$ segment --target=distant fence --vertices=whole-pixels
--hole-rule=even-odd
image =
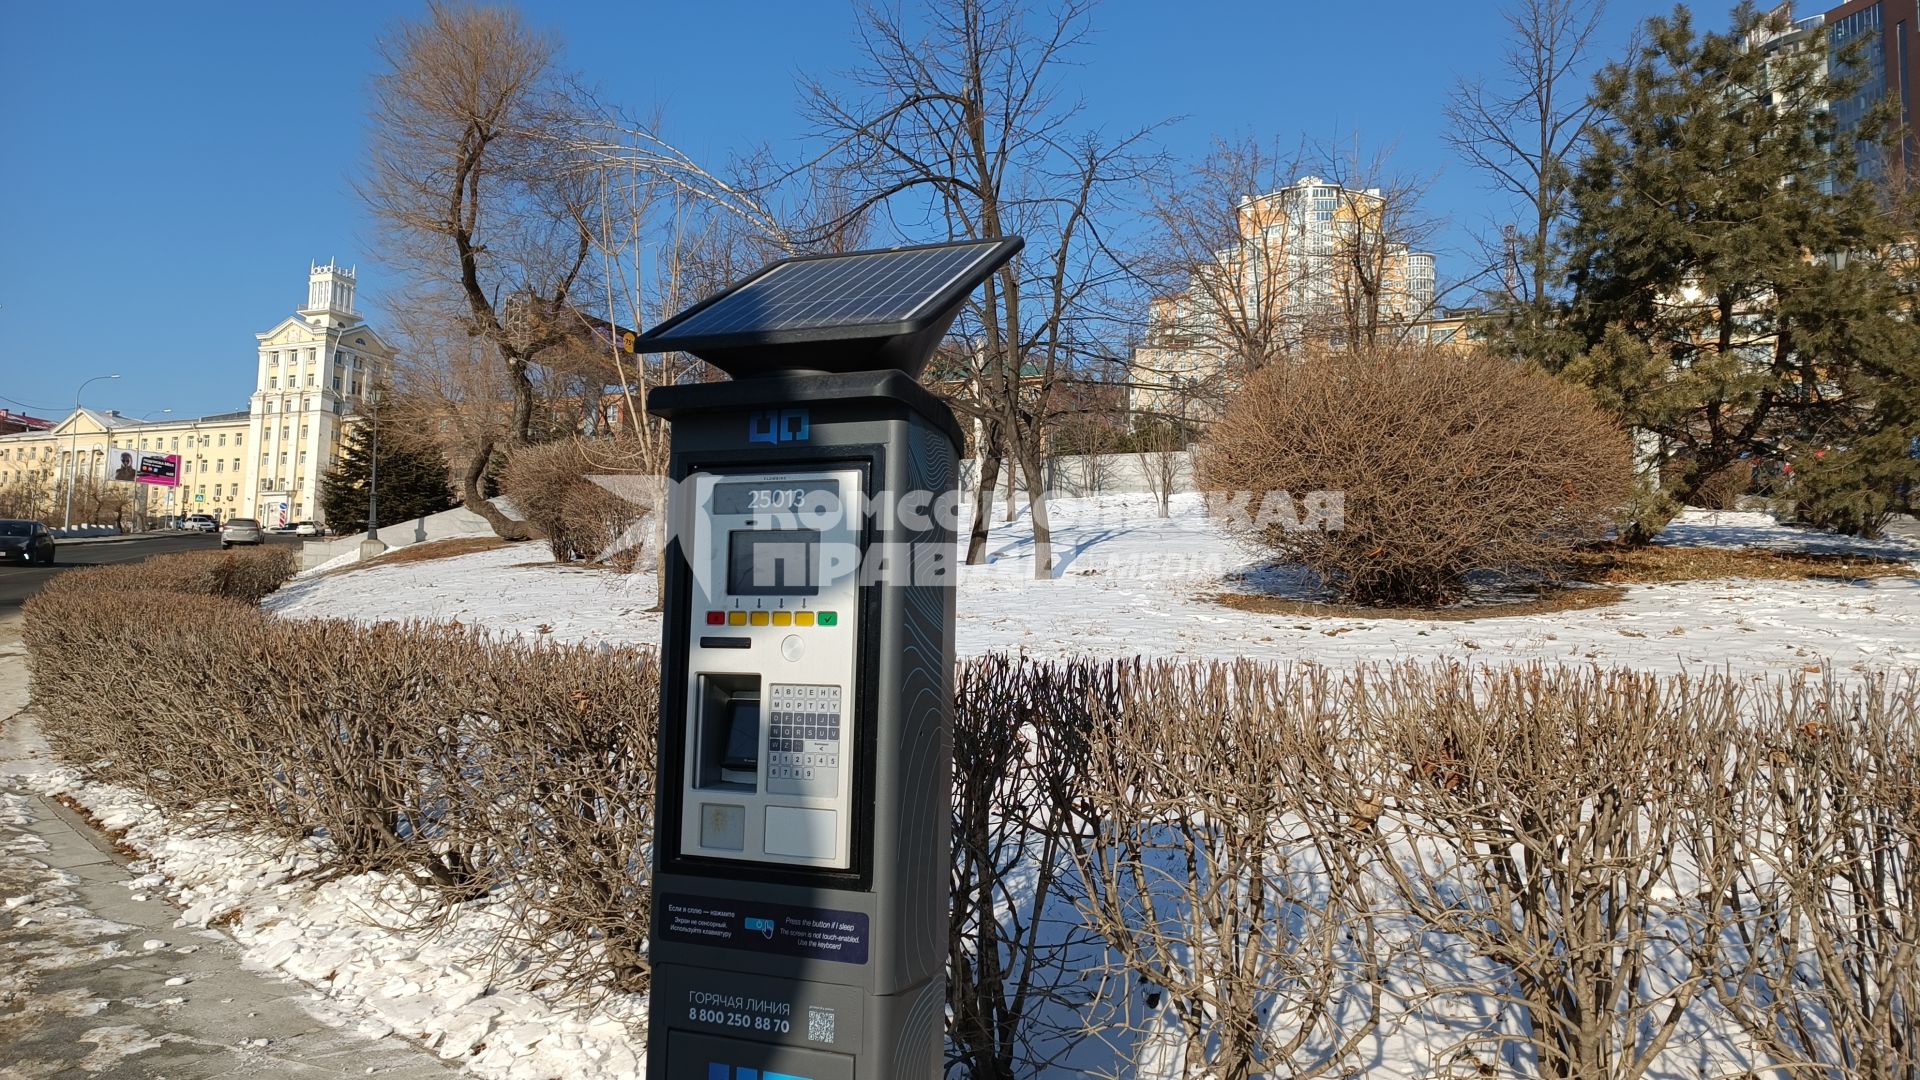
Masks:
[[[1190,452],[1178,451],[1161,454],[1060,455],[1046,460],[1046,488],[1055,495],[1082,496],[1105,494],[1153,493],[1159,488],[1158,477],[1168,477],[1170,494],[1196,491]],[[978,469],[977,458],[962,461],[961,487],[969,491],[975,486]],[[1004,464],[998,483],[1003,490],[1007,482]]]

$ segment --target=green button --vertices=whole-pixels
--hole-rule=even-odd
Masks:
[[[818,614],[818,623],[822,626],[832,626],[837,625],[837,613],[832,611],[823,611]]]

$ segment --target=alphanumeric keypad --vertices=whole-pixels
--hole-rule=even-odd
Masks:
[[[769,687],[767,780],[769,793],[828,796],[837,794],[842,741],[842,688],[837,686],[789,684],[773,684]]]

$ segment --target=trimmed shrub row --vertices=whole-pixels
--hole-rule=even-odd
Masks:
[[[1370,1061],[1422,1053],[1430,1074],[1630,1078],[1676,1070],[1728,1076],[1776,1065],[1796,1074],[1912,1079],[1920,1073],[1914,1010],[1920,988],[1920,698],[1913,679],[1690,679],[1568,668],[1378,667],[1337,674],[1315,666],[1125,662],[1052,663],[990,655],[957,670],[949,1045],[953,1076],[1032,1077],[1054,1061],[1084,1071],[1218,1078],[1360,1074]],[[143,590],[83,595],[70,588],[32,601],[26,625],[37,701],[59,752],[180,812],[222,826],[320,845],[335,871],[405,870],[450,902],[488,894],[519,906],[517,947],[579,987],[643,988],[657,675],[648,651],[526,645],[446,626],[278,622],[235,600]],[[167,663],[101,664],[140,648]]]

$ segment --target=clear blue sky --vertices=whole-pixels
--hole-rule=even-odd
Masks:
[[[63,416],[82,378],[118,370],[123,378],[90,386],[85,403],[136,415],[170,407],[176,416],[244,408],[254,379],[255,333],[271,328],[303,301],[310,259],[360,264],[362,307],[379,326],[383,269],[369,260],[369,220],[351,186],[364,137],[366,84],[375,66],[373,41],[420,4],[154,3],[113,0],[104,4],[6,4],[0,28],[0,406]],[[1327,139],[1358,131],[1368,144],[1393,143],[1402,168],[1441,172],[1427,208],[1450,224],[1438,248],[1444,274],[1462,272],[1469,230],[1484,225],[1494,204],[1478,178],[1453,159],[1439,138],[1444,91],[1455,78],[1492,65],[1502,26],[1494,3],[1379,0],[1373,3],[1109,0],[1068,90],[1086,98],[1091,120],[1117,131],[1166,117],[1186,117],[1161,139],[1171,153],[1197,155],[1215,134]],[[799,155],[795,73],[841,71],[852,64],[852,8],[835,0],[700,3],[576,0],[525,7],[532,22],[564,40],[568,61],[630,112],[663,114],[666,134],[694,156],[717,163],[758,142]],[[1615,0],[1603,48],[1615,54],[1634,22],[1671,8],[1666,2]],[[1724,23],[1722,5],[1701,9],[1703,24]]]

